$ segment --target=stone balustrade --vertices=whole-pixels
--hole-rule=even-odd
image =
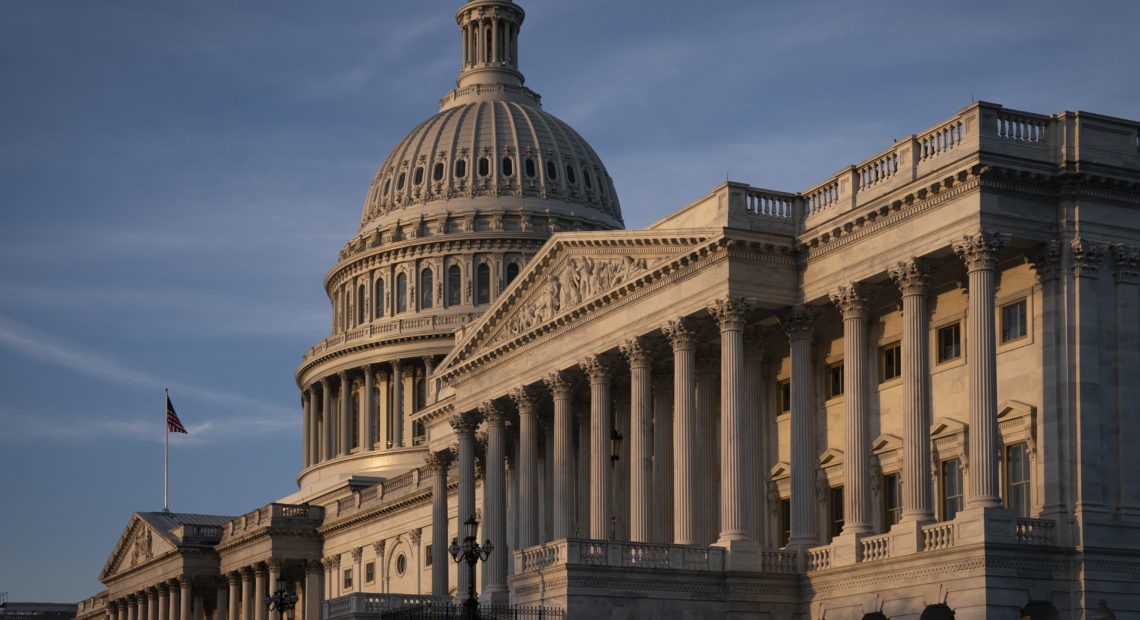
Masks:
[[[263,527],[320,523],[324,517],[324,508],[319,506],[304,504],[292,504],[272,503],[233,519],[217,529],[217,539],[226,539],[239,536],[247,532],[259,529]],[[200,529],[205,526],[194,526]]]
[[[890,557],[890,539],[889,534],[881,534],[883,535],[872,536],[861,539],[861,557],[863,562],[887,559]]]
[[[386,614],[414,607],[422,607],[426,605],[451,603],[452,599],[448,597],[435,597],[426,595],[362,593],[354,593],[323,602],[322,616],[323,620],[343,620],[358,619],[368,617],[380,618]]]
[[[832,551],[830,547],[825,546],[808,549],[806,552],[806,568],[808,572],[831,569],[832,559]]]
[[[317,357],[346,347],[377,339],[435,334],[442,331],[452,331],[466,325],[479,315],[473,313],[432,315],[424,316],[411,316],[380,321],[357,327],[318,342],[303,355],[303,361],[307,363]]]
[[[600,567],[672,569],[705,572],[720,572],[724,570],[724,549],[712,547],[579,539],[561,539],[547,544],[514,551],[515,573],[524,573],[540,571],[553,566],[572,565]],[[785,558],[781,557],[779,562],[772,562],[781,569],[773,572],[787,572],[782,569]]]
[[[954,546],[956,529],[954,522],[946,522],[927,525],[922,528],[923,538],[923,550],[926,551],[950,548]]]
[[[1056,527],[1055,522],[1048,520],[1019,518],[1016,522],[1016,539],[1018,544],[1027,545],[1044,545],[1049,546],[1055,544],[1055,531]]]

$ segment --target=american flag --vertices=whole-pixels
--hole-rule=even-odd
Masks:
[[[188,434],[187,430],[183,425],[177,415],[168,395],[166,396],[166,415],[168,432]]]

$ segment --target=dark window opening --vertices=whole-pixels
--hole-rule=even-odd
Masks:
[[[415,185],[422,185],[424,178],[424,168],[421,166],[417,166],[414,171],[413,181]]]
[[[536,174],[536,170],[535,161],[531,158],[527,158],[524,164],[524,168],[526,176],[533,178]]]
[[[421,299],[420,307],[424,309],[429,309],[433,307],[433,271],[429,268],[425,268],[421,273],[421,283],[420,287]]]
[[[455,167],[455,174],[456,178],[464,178],[466,175],[466,161],[462,159],[456,162]]]
[[[397,276],[396,287],[396,313],[407,312],[407,304],[408,286],[406,274],[401,273]]]
[[[476,304],[485,304],[490,303],[490,271],[489,267],[485,262],[478,266],[476,274]]]
[[[513,160],[508,157],[503,157],[501,164],[501,170],[503,175],[508,177],[513,175]]]
[[[462,277],[459,265],[452,265],[448,268],[447,303],[448,306],[457,306],[461,304]]]
[[[437,162],[433,169],[433,180],[437,182],[442,180],[444,175],[445,165],[441,162]]]
[[[489,165],[489,159],[485,157],[481,157],[478,162],[478,173],[480,177],[485,177],[490,174]]]

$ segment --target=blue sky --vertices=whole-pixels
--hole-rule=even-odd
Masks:
[[[163,388],[168,387],[189,435],[171,437],[171,510],[238,515],[293,492],[300,463],[300,404],[293,373],[304,351],[327,334],[330,314],[320,281],[354,231],[371,177],[399,138],[434,111],[458,72],[457,0],[373,0],[234,2],[4,0],[0,5],[0,436],[0,586],[13,601],[73,601],[99,592],[98,574],[132,512],[162,509]],[[574,126],[598,150],[616,183],[628,227],[641,227],[699,197],[727,177],[770,189],[798,191],[941,121],[977,98],[1040,114],[1079,109],[1140,120],[1139,44],[1135,31],[1140,5],[1133,1],[843,2],[530,0],[520,43],[521,67],[548,110]]]

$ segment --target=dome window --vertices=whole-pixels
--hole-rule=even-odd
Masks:
[[[400,273],[396,279],[396,313],[407,312],[407,302],[408,286],[406,274]]]
[[[358,325],[364,323],[366,319],[366,286],[362,284],[358,286],[356,310],[357,317],[356,321]]]
[[[553,160],[548,160],[546,163],[546,172],[548,179],[552,181],[556,181],[558,177],[557,166]]]
[[[391,177],[385,180],[381,194],[381,196],[386,196],[389,192],[390,187],[391,183]]]
[[[413,181],[414,185],[422,185],[424,178],[424,170],[423,166],[417,166],[414,172]]]
[[[583,175],[584,184],[587,189],[592,189],[592,185],[591,176],[588,170],[584,170]]]
[[[481,263],[476,270],[476,304],[486,304],[490,303],[490,271],[489,266],[485,263]]]
[[[512,262],[506,265],[506,284],[508,285],[512,283],[514,279],[516,279],[519,273],[520,269],[518,263]]]
[[[576,184],[576,179],[575,170],[571,164],[567,164],[566,166],[567,184]]]
[[[527,177],[532,178],[536,175],[536,168],[535,161],[531,158],[528,157],[525,161],[524,165],[525,173]]]
[[[375,285],[374,306],[375,317],[380,318],[384,316],[384,307],[383,303],[384,297],[384,280],[378,278]]]
[[[466,177],[466,160],[461,159],[456,162],[455,167],[455,177],[461,179]]]
[[[448,269],[447,284],[447,298],[446,302],[449,307],[459,306],[461,303],[462,277],[461,268],[457,265],[452,264]]]
[[[420,307],[423,309],[429,309],[433,307],[433,271],[429,268],[425,268],[421,273],[421,284],[420,288],[421,294],[421,300]]]
[[[478,162],[478,173],[480,177],[485,177],[490,174],[489,165],[489,159],[485,157],[481,157]]]
[[[503,175],[508,177],[513,175],[513,160],[509,157],[503,157],[501,164],[501,170]]]
[[[397,188],[396,186],[397,191],[401,191],[404,189],[406,178],[406,172],[401,172],[397,180]]]
[[[441,181],[443,179],[445,166],[442,162],[437,162],[434,167],[433,172],[433,180],[437,182]]]

